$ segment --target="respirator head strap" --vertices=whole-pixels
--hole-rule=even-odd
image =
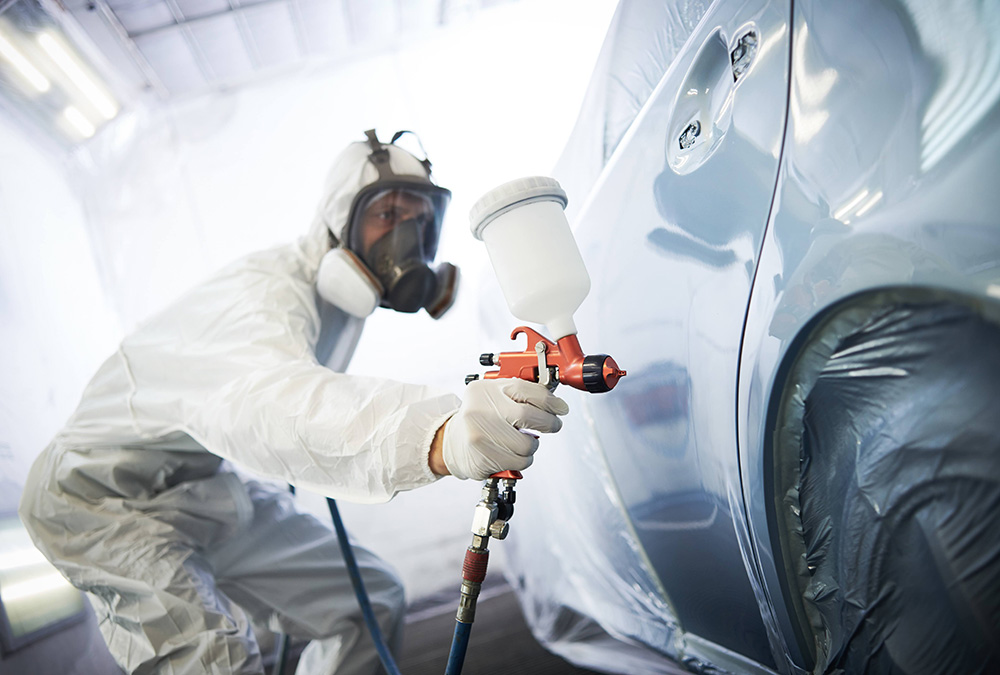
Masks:
[[[376,130],[372,129],[365,131],[369,147],[373,150],[369,158],[379,172],[379,180],[383,181],[398,178],[392,171],[389,162],[389,153],[386,145],[377,138]],[[424,170],[426,179],[430,179],[432,165],[420,138],[416,133],[409,130],[401,130],[394,133],[388,145],[394,145],[403,135],[410,134],[415,138],[423,159],[418,159]]]
[[[365,131],[369,146],[372,151],[368,159],[378,171],[379,175],[378,181],[380,182],[393,180],[396,176],[391,169],[389,152],[387,148],[377,137],[376,130],[371,129]]]
[[[429,159],[428,155],[422,144],[420,137],[416,133],[409,130],[400,130],[395,133],[391,139],[390,144],[395,144],[398,139],[407,134],[411,134],[415,138],[422,155],[423,155],[423,159],[419,160],[424,168],[428,178],[430,177],[432,164]]]

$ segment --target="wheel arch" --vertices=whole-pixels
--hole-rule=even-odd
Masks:
[[[865,290],[843,298],[825,308],[802,327],[791,341],[775,372],[774,381],[767,404],[763,438],[764,488],[770,548],[775,554],[775,566],[789,615],[797,619],[792,622],[796,640],[809,661],[802,666],[809,670],[823,671],[836,656],[836,649],[823,618],[805,598],[818,590],[807,583],[811,573],[808,560],[815,551],[808,551],[802,523],[802,507],[799,497],[806,402],[820,377],[842,343],[882,312],[894,307],[909,307],[915,312],[937,312],[949,307],[981,317],[1000,334],[1000,303],[993,299],[940,288],[916,286],[887,286]]]

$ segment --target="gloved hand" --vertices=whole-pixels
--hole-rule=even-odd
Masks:
[[[519,429],[527,429],[542,432],[557,432],[563,424],[557,415],[567,415],[569,408],[565,401],[557,397],[542,385],[524,380],[506,378],[474,381],[467,386],[463,403],[458,412],[445,425],[443,439],[443,460],[449,472],[460,479],[472,478],[481,480],[502,470],[522,470],[530,466],[539,444],[538,438]]]

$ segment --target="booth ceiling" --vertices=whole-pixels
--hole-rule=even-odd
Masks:
[[[130,85],[153,91],[163,99],[241,84],[262,75],[309,61],[325,62],[348,61],[396,46],[486,8],[511,0],[62,0],[61,4],[96,45],[118,75]]]

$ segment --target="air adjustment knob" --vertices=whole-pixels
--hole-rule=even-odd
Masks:
[[[470,374],[465,377],[465,384],[467,385],[474,381],[480,380],[479,379],[480,375],[476,374]]]
[[[583,384],[589,393],[603,393],[609,391],[615,387],[619,379],[627,374],[624,370],[619,369],[613,358],[605,354],[585,356],[582,369]]]

